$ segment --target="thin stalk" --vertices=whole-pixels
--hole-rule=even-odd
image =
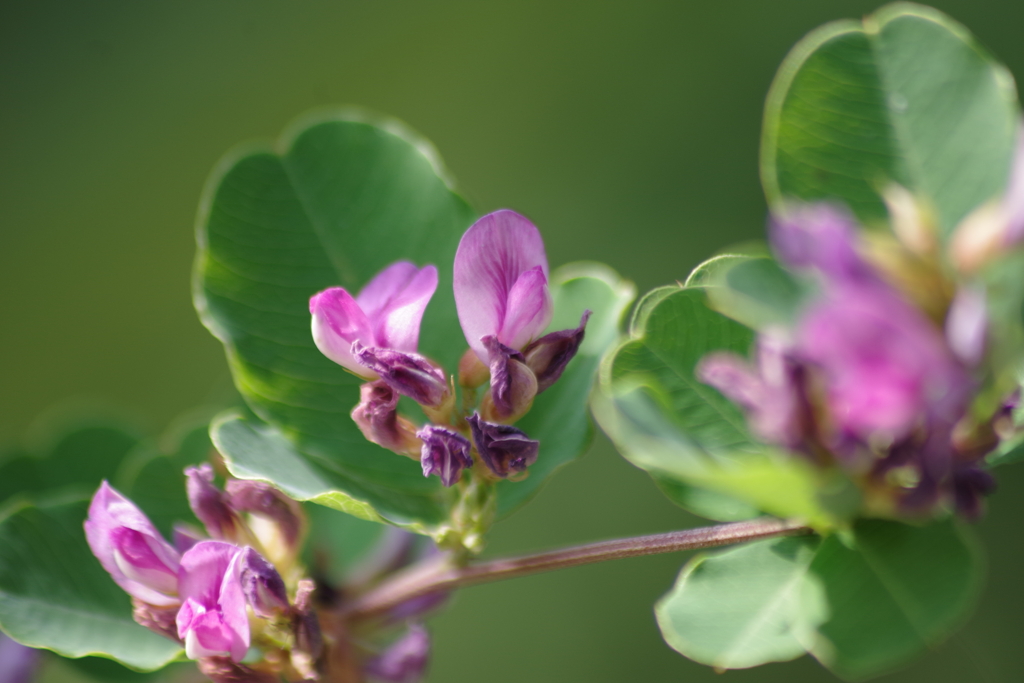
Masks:
[[[376,587],[343,605],[343,617],[352,621],[378,616],[413,598],[470,585],[513,578],[546,571],[623,558],[671,552],[709,548],[740,542],[781,536],[809,534],[812,530],[797,522],[772,519],[762,519],[693,529],[593,543],[541,553],[474,563],[461,566],[454,564],[450,556],[440,556],[412,566]]]

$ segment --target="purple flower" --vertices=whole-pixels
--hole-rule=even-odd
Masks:
[[[370,369],[398,393],[408,396],[423,406],[438,407],[449,398],[450,393],[444,372],[424,357],[414,353],[407,353],[387,348],[366,348],[358,340],[352,344],[352,354],[360,364]]]
[[[482,339],[490,357],[490,367],[491,387],[490,396],[493,407],[493,415],[487,415],[503,422],[513,422],[528,411],[537,393],[538,381],[532,370],[527,366],[525,357],[522,353],[500,343],[494,335],[488,335]]]
[[[0,683],[29,683],[34,677],[40,658],[40,651],[23,645],[0,632]]]
[[[187,467],[184,471],[186,478],[186,490],[189,503],[194,514],[204,525],[207,531],[213,538],[235,541],[240,522],[237,514],[232,508],[223,492],[214,485],[214,475],[213,468],[205,463],[197,467]]]
[[[374,277],[354,299],[345,288],[335,287],[321,291],[310,299],[313,339],[319,350],[329,358],[357,375],[374,379],[375,373],[356,360],[352,352],[352,343],[357,342],[372,348],[386,348],[413,354],[417,348],[420,325],[425,309],[437,286],[437,270],[432,264],[420,269],[410,262],[400,261],[390,265]]]
[[[552,301],[548,288],[548,266],[543,243],[539,231],[528,219],[510,210],[500,210],[480,218],[463,236],[457,251],[454,264],[454,294],[460,322],[469,345],[482,361],[489,364],[490,356],[481,339],[492,334],[502,344],[515,350],[521,350],[547,327],[553,312]]]
[[[245,597],[240,577],[241,550],[232,544],[219,541],[201,541],[182,556],[179,572],[179,591],[184,601],[176,620],[178,635],[185,643],[186,655],[191,659],[226,656],[237,662],[243,658],[248,650],[250,636]]]
[[[464,468],[472,467],[473,462],[470,453],[471,444],[465,437],[450,429],[434,425],[426,425],[417,433],[417,437],[422,440],[421,460],[424,477],[437,473],[445,487],[450,487],[458,481]]]
[[[527,366],[533,371],[537,381],[537,393],[541,393],[557,381],[572,358],[576,355],[584,338],[585,328],[591,314],[590,309],[583,312],[578,328],[552,332],[531,343],[523,352]]]
[[[536,461],[539,449],[539,442],[531,439],[522,431],[512,426],[488,422],[482,419],[477,413],[465,419],[470,425],[474,444],[484,463],[495,475],[504,478],[513,473],[521,472]]]
[[[103,481],[93,498],[84,527],[87,540],[93,553],[118,585],[132,596],[148,604],[159,606],[178,605],[178,587],[179,553],[168,543],[145,515],[133,503]]]
[[[389,683],[416,683],[423,678],[429,660],[430,646],[429,634],[423,626],[415,624],[408,629],[407,633],[376,657],[368,661],[365,666],[365,672],[371,677]]]
[[[270,619],[289,610],[288,598],[284,582],[276,568],[253,548],[247,547],[241,551],[239,562],[239,577],[246,600],[257,616]]]
[[[351,413],[352,418],[367,440],[397,453],[415,456],[419,454],[421,444],[415,433],[415,426],[397,413],[397,408],[399,397],[397,392],[385,382],[379,380],[363,384],[360,389],[361,400]]]
[[[856,242],[857,227],[851,215],[845,209],[826,203],[812,204],[798,204],[787,206],[784,211],[773,217],[770,226],[770,238],[773,249],[781,262],[793,268],[815,270],[832,281],[861,282],[878,282],[878,276],[857,252]]]

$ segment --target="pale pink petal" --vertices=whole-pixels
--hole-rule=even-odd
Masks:
[[[553,313],[553,302],[548,288],[546,275],[539,266],[522,273],[509,292],[505,319],[497,336],[502,343],[519,351],[544,332],[551,320]]]
[[[250,636],[239,569],[240,548],[229,543],[218,541],[201,541],[183,555],[179,572],[179,591],[185,602],[176,619],[179,637],[186,642],[186,652],[190,658],[226,654],[236,661],[242,659],[248,649]]]
[[[376,346],[412,353],[417,351],[421,321],[427,306],[437,288],[438,274],[436,266],[428,265],[413,274],[404,287],[388,300],[383,307],[373,314],[368,313],[373,326]]]
[[[524,272],[539,267],[546,279],[548,275],[548,266],[542,238],[536,227],[526,218],[510,210],[500,210],[482,217],[464,234],[455,257],[453,288],[460,321],[469,346],[486,362],[487,354],[480,339],[488,335],[498,335],[506,318],[509,296],[514,286]]]
[[[312,315],[312,332],[314,341],[318,349],[327,357],[355,374],[365,377],[371,377],[372,373],[358,363],[350,352],[353,341],[359,341],[365,344],[373,344],[373,335],[369,320],[359,305],[344,288],[334,287],[319,292],[310,299],[310,311]]]
[[[420,270],[410,261],[398,261],[389,265],[372,278],[354,298],[369,319],[374,319],[386,306],[391,300],[406,288]]]

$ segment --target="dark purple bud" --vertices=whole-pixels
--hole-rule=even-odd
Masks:
[[[531,343],[524,351],[526,363],[536,376],[538,394],[544,391],[558,380],[567,365],[577,353],[584,338],[585,327],[591,314],[591,310],[586,310],[581,317],[580,325],[576,328],[552,332]]]
[[[496,336],[488,335],[481,339],[489,355],[490,361],[491,389],[490,394],[494,409],[493,417],[499,420],[511,422],[520,417],[528,411],[538,391],[538,380],[526,362],[524,354],[499,342]]]
[[[208,464],[203,464],[198,467],[187,467],[184,471],[187,478],[186,489],[190,506],[196,516],[204,525],[210,536],[215,539],[235,540],[239,524],[237,514],[232,510],[224,493],[213,484],[214,474],[212,467]]]
[[[39,650],[22,645],[0,632],[0,683],[28,683],[33,680],[40,658]]]
[[[175,620],[181,605],[165,606],[155,606],[133,596],[132,600],[133,612],[133,619],[139,624],[154,632],[180,643],[182,642],[178,635]],[[0,681],[5,680],[0,676]]]
[[[351,416],[367,440],[400,454],[418,457],[420,449],[420,442],[415,436],[415,426],[397,413],[399,395],[393,388],[382,380],[372,382],[361,385],[361,401],[352,411]]]
[[[235,510],[264,518],[276,526],[288,550],[295,551],[301,545],[306,529],[306,517],[300,505],[276,488],[264,482],[232,479],[227,482],[226,491],[230,506]]]
[[[197,662],[199,671],[215,683],[279,683],[280,678],[275,674],[258,670],[248,666],[234,662],[229,657],[204,657]]]
[[[377,373],[383,381],[399,393],[406,396],[425,406],[440,406],[448,399],[450,392],[444,372],[424,357],[417,354],[400,352],[392,349],[365,347],[357,341],[352,344],[352,353],[359,363]]]
[[[413,624],[403,636],[379,655],[366,663],[365,672],[371,677],[390,683],[417,683],[423,678],[429,658],[430,648],[430,639],[425,627]]]
[[[954,501],[957,512],[969,520],[974,521],[980,518],[983,511],[983,498],[993,493],[996,488],[996,482],[990,473],[973,466],[968,466],[953,473],[953,487]]]
[[[511,473],[522,472],[538,458],[539,442],[531,439],[521,430],[511,426],[484,421],[478,414],[466,418],[471,428],[473,441],[483,461],[494,474],[500,477],[508,477]]]
[[[246,547],[239,558],[240,578],[244,595],[249,605],[258,616],[269,619],[288,611],[289,605],[284,581],[274,566],[251,547]]]
[[[424,476],[429,476],[436,473],[441,479],[445,486],[450,487],[459,480],[462,470],[472,466],[473,462],[470,453],[471,444],[468,439],[450,429],[434,425],[426,425],[417,433],[417,437],[422,440],[421,460]]]

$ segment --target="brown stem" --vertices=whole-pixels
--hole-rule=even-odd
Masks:
[[[371,618],[382,614],[413,598],[469,585],[517,577],[535,573],[616,559],[654,554],[716,547],[733,543],[789,535],[809,534],[812,530],[798,522],[770,519],[761,519],[686,530],[600,542],[518,557],[494,560],[461,566],[453,564],[450,556],[443,556],[412,566],[343,606],[343,617],[350,621]]]

